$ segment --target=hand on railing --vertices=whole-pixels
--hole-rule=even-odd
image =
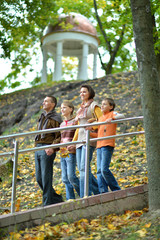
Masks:
[[[108,119],[104,122],[109,123],[113,120],[116,120],[114,119],[110,118]]]
[[[96,118],[91,118],[87,120],[88,123],[92,123],[96,121]]]
[[[67,150],[72,152],[73,151],[75,150],[75,145],[69,145],[68,147],[67,145]]]
[[[84,129],[92,131],[94,129],[91,127],[87,127]]]
[[[46,154],[49,156],[51,156],[53,154],[54,150],[53,148],[47,148],[49,149],[45,149]]]

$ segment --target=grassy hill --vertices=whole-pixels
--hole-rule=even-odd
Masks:
[[[80,103],[79,91],[81,84],[85,82],[93,87],[96,93],[95,100],[99,103],[106,97],[113,97],[116,103],[116,110],[125,114],[125,117],[133,117],[142,115],[141,105],[140,88],[137,72],[129,72],[110,75],[99,79],[84,81],[67,81],[55,82],[49,85],[46,84],[8,94],[1,95],[0,98],[1,103],[0,108],[0,134],[6,135],[15,133],[32,131],[36,130],[37,119],[41,111],[41,105],[44,98],[47,94],[56,96],[58,101],[57,111],[60,112],[60,105],[63,99],[67,99],[72,100],[77,110]],[[133,211],[127,212],[121,216],[112,215],[98,218],[88,222],[84,219],[72,224],[63,223],[52,228],[49,223],[33,229],[26,229],[24,232],[12,233],[9,238],[7,234],[5,239],[101,239],[118,239],[159,239],[158,233],[159,229],[158,218],[148,218],[148,216],[142,217],[146,209],[142,211]],[[144,135],[121,138],[116,140],[116,146],[112,160],[111,169],[116,177],[122,189],[147,183],[147,170]],[[19,154],[18,163],[17,196],[16,211],[22,211],[42,205],[42,194],[36,182],[35,176],[34,153]],[[0,166],[0,175],[2,182],[0,182],[0,214],[6,214],[10,212],[12,172],[12,166],[6,165]],[[53,182],[54,187],[58,193],[62,194],[65,200],[65,190],[64,185],[61,180],[60,157],[58,152],[55,160]],[[143,121],[132,121],[119,124],[117,133],[130,132],[143,130]],[[34,137],[19,138],[19,148],[22,149],[34,147]],[[13,143],[11,139],[0,141],[0,152],[13,150]],[[96,176],[96,151],[91,164],[92,171]],[[0,163],[8,160],[10,157],[1,159]]]
[[[72,100],[76,108],[77,108],[80,103],[79,90],[81,84],[86,83],[90,84],[94,89],[96,93],[95,100],[100,103],[103,98],[107,96],[113,97],[117,105],[117,111],[121,111],[125,113],[127,117],[135,115],[141,115],[140,92],[138,77],[137,72],[131,72],[127,73],[121,73],[107,76],[99,79],[84,81],[67,81],[55,82],[49,85],[45,84],[35,87],[28,89],[18,91],[8,94],[1,95],[0,98],[1,103],[0,108],[0,134],[7,130],[12,133],[14,130],[13,126],[18,128],[19,126],[19,131],[29,130],[30,128],[34,127],[34,122],[32,119],[35,114],[39,113],[42,102],[44,98],[47,94],[57,96],[58,104],[58,110],[60,111],[59,107],[63,99],[68,99]]]
[[[41,105],[44,98],[47,94],[56,96],[58,100],[57,112],[60,112],[60,105],[63,99],[67,99],[72,100],[76,109],[78,109],[80,102],[79,92],[81,84],[85,81],[65,81],[61,82],[55,82],[51,85],[41,85],[41,86],[15,92],[10,94],[1,95],[1,105],[0,109],[1,117],[1,131],[4,135],[22,132],[34,131],[36,128],[37,119],[41,111]],[[96,93],[95,99],[99,104],[106,97],[111,97],[115,99],[116,105],[116,110],[125,114],[125,117],[133,117],[142,115],[141,111],[140,96],[140,89],[137,72],[130,72],[128,73],[121,73],[107,76],[100,79],[89,80],[84,82],[93,86]],[[147,182],[146,158],[145,149],[144,135],[142,135],[131,137],[116,139],[117,145],[114,154],[113,160],[111,164],[111,168],[117,178],[122,189],[127,187],[141,184]],[[19,155],[17,191],[17,196],[20,210],[32,208],[42,205],[41,198],[41,192],[35,180],[34,155],[32,152],[27,154]],[[2,195],[0,202],[0,208],[10,208],[11,187],[12,175],[11,171],[7,178],[5,172],[9,170],[9,166],[4,166],[0,168],[0,172],[2,181],[0,187],[0,192]],[[62,194],[65,200],[65,192],[64,185],[61,180],[60,157],[58,152],[55,160],[54,171],[54,186],[58,192]],[[132,121],[118,125],[118,133],[119,133],[143,130],[143,126],[142,121]],[[29,148],[34,146],[34,137],[19,138],[19,148],[22,149]],[[0,150],[7,151],[13,150],[13,144],[12,140],[5,140],[0,142]],[[92,163],[92,170],[96,175],[96,152]],[[8,161],[8,158],[4,158],[0,161]]]

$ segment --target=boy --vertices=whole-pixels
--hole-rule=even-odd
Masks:
[[[109,168],[109,167],[114,149],[115,145],[115,138],[111,138],[113,139],[109,139],[97,141],[97,175],[98,185],[100,193],[108,192],[108,186],[113,191],[120,190],[120,188],[115,178]],[[111,122],[111,120],[119,119],[124,117],[125,116],[114,111],[115,105],[115,101],[111,98],[107,98],[102,101],[101,108],[103,115],[100,117],[98,122],[105,122],[103,121]],[[99,125],[98,128],[98,134],[94,133],[90,133],[91,137],[96,137],[96,134],[98,138],[103,137],[111,136],[116,134],[116,130],[117,124],[113,124]]]

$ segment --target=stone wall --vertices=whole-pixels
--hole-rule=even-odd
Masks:
[[[4,215],[0,216],[0,228],[5,230],[9,232],[17,230],[21,230],[27,228],[43,224],[48,221],[55,225],[61,222],[65,222],[70,223],[79,220],[83,218],[92,219],[101,216],[107,215],[112,213],[119,214],[123,213],[126,210],[137,210],[142,209],[148,206],[148,184],[143,185],[114,192],[111,192],[90,197],[57,204],[39,208],[23,212],[17,212],[13,214]]]

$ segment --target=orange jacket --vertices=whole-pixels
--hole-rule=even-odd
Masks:
[[[98,133],[92,133],[91,131],[90,136],[92,137],[96,137],[100,138],[101,137],[105,137],[109,136],[116,135],[116,130],[117,124],[111,123],[112,124],[100,125],[98,127]],[[122,118],[125,116],[122,114],[120,114],[116,112],[112,111],[105,114],[104,114],[99,118],[98,122],[104,122],[109,119],[117,119]],[[110,146],[115,147],[115,138],[113,138],[111,139],[101,140],[97,141],[97,148],[100,148],[106,146]]]

